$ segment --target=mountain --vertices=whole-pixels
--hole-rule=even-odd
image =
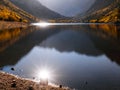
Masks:
[[[0,20],[5,21],[12,21],[25,22],[32,22],[37,20],[38,19],[33,16],[22,10],[13,4],[8,0],[0,0]]]
[[[110,4],[114,2],[114,0],[96,0],[95,2],[91,7],[86,13],[87,14],[100,10],[105,8],[110,5]]]
[[[82,14],[78,14],[77,17],[82,19],[84,23],[85,22],[105,22],[103,23],[110,22],[114,22],[112,23],[120,22],[120,1],[118,0],[96,0],[96,1],[86,13]]]
[[[56,18],[60,18],[65,17],[49,9],[44,6],[37,0],[10,0],[10,1],[20,8],[35,16],[39,18],[48,19]]]

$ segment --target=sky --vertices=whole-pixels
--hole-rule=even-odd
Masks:
[[[95,0],[37,0],[41,2],[41,4],[52,10],[61,14],[65,16],[73,16],[79,13],[86,12],[84,11],[88,10],[89,7],[93,4]]]

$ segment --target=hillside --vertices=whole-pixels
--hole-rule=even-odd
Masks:
[[[102,23],[112,22],[113,23],[120,22],[120,1],[118,0],[100,0],[102,1],[97,0],[96,1],[89,10],[85,13],[84,12],[84,16],[81,17],[81,18],[83,21],[84,22],[104,22]],[[80,18],[80,15],[78,17]]]
[[[17,6],[31,14],[39,18],[46,19],[62,18],[65,17],[49,9],[44,6],[37,0],[9,0]]]
[[[115,1],[113,0],[96,0],[95,2],[91,7],[86,13],[88,14],[99,10],[103,9],[107,7]]]
[[[33,16],[20,9],[13,4],[8,0],[0,0],[0,20],[3,21],[11,21],[24,22],[29,22],[38,21],[36,20],[38,19]]]
[[[119,23],[120,21],[120,9],[118,8],[113,9],[112,11],[110,11],[100,18],[95,20],[95,19],[89,21],[92,22],[101,22],[108,23],[106,22]]]

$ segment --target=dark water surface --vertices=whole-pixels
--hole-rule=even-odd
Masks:
[[[57,83],[55,84],[60,84],[81,90],[105,90],[111,90],[120,89],[120,26],[112,25],[108,25],[104,24],[100,25],[90,24],[92,25],[62,26],[56,26],[40,28],[34,27],[23,28],[19,28],[7,30],[0,30],[0,66],[3,71],[15,74],[22,77],[29,78],[37,77],[38,73],[41,68],[48,68],[52,73],[52,78],[50,78],[50,82]],[[13,66],[15,70],[15,71],[10,70]]]

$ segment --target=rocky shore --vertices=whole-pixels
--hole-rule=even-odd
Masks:
[[[70,89],[62,87],[49,85],[47,86],[40,86],[39,82],[36,82],[32,80],[21,78],[17,76],[10,74],[0,71],[0,90],[70,90]]]

